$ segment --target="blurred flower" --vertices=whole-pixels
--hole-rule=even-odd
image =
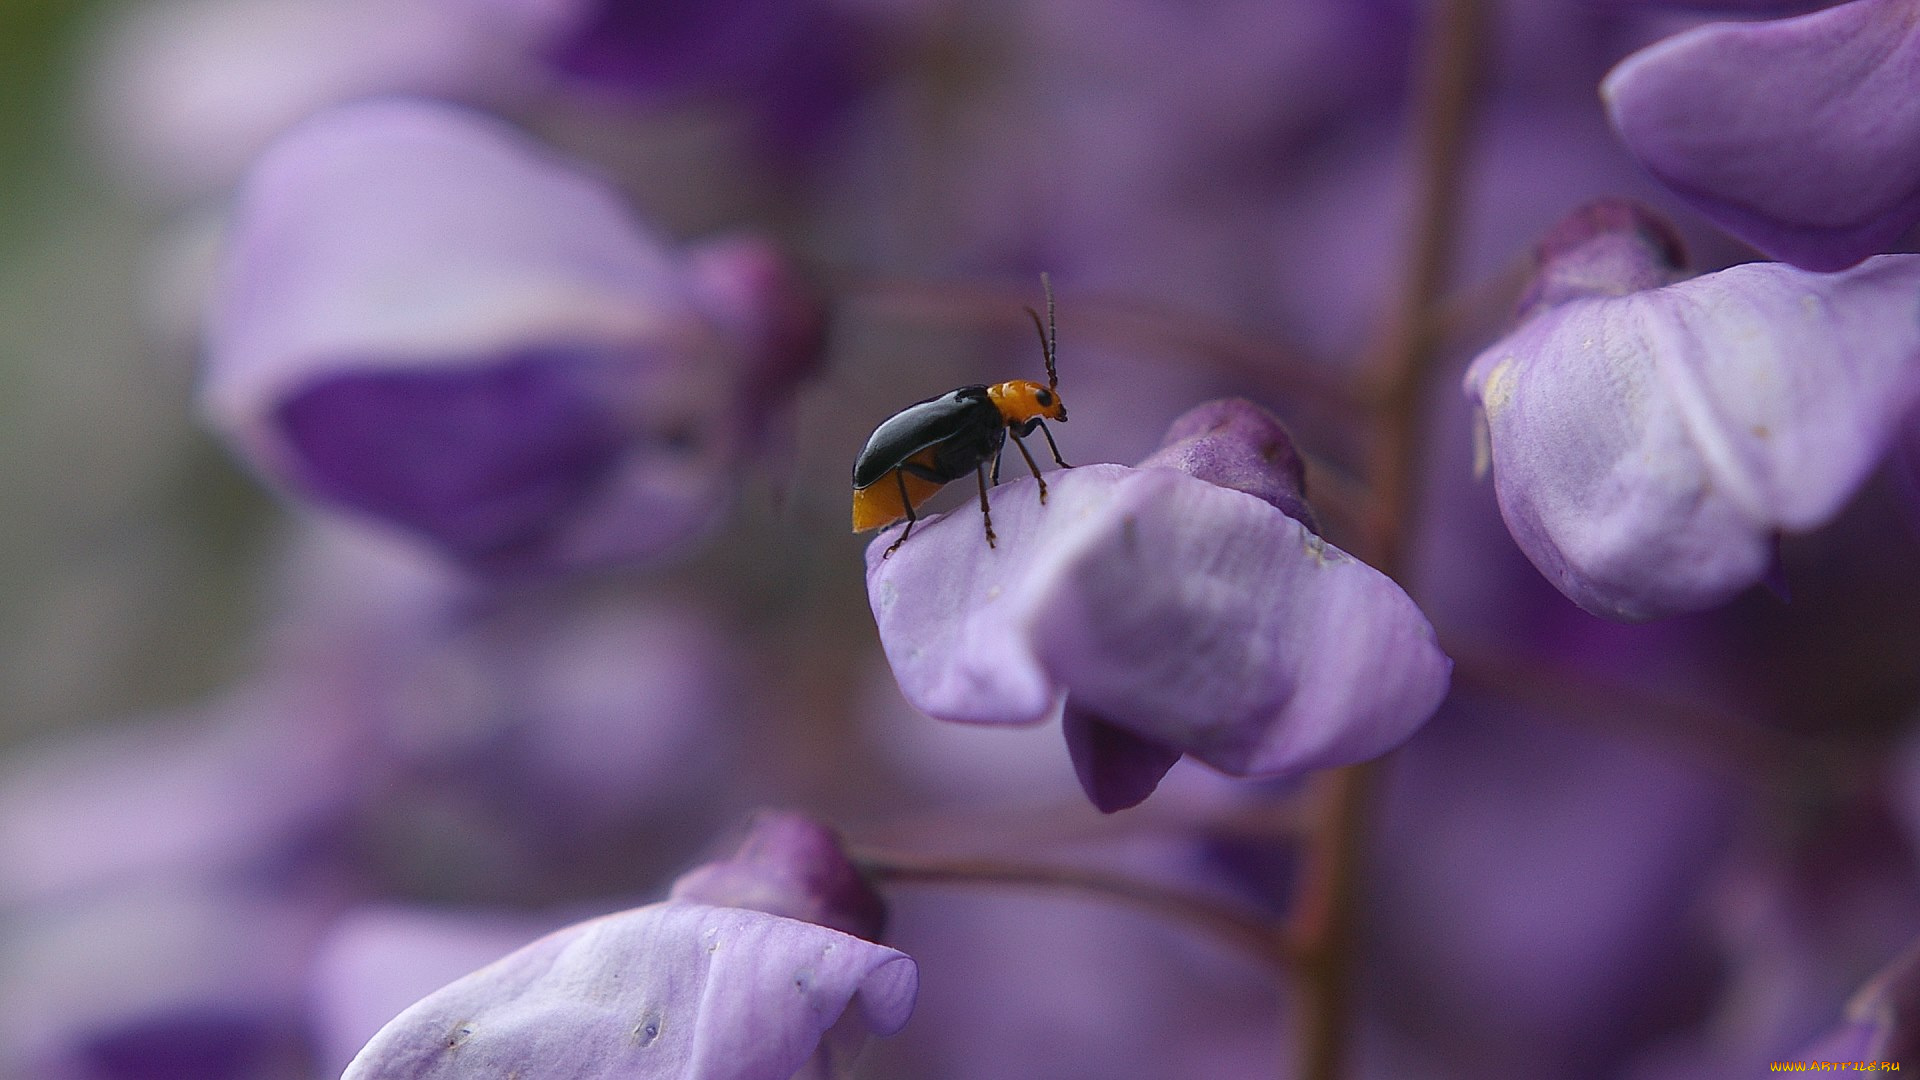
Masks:
[[[598,584],[585,588],[525,588],[498,595],[468,586],[442,564],[394,538],[333,526],[304,534],[279,574],[281,594],[268,661],[290,692],[264,706],[262,717],[285,714],[311,730],[307,738],[344,743],[352,846],[362,871],[399,895],[471,904],[482,900],[546,904],[641,890],[695,853],[719,815],[738,812],[729,768],[755,691],[741,648],[705,605]]]
[[[915,963],[903,953],[837,930],[756,908],[714,905],[744,901],[773,909],[865,919],[878,908],[878,899],[856,887],[857,875],[823,829],[781,814],[759,820],[738,857],[683,876],[670,900],[562,929],[444,988],[402,1013],[370,1042],[345,1073],[348,1080],[504,1074],[524,1068],[581,1079],[701,1076],[765,1080],[841,1076],[871,1033],[892,1034],[906,1023],[918,987]]]
[[[341,107],[294,130],[261,160],[244,190],[224,278],[214,300],[202,401],[211,420],[256,469],[295,493],[422,537],[469,567],[491,575],[539,572],[658,556],[711,526],[730,500],[737,472],[758,446],[768,419],[817,360],[812,313],[773,253],[756,241],[728,239],[676,256],[634,221],[609,188],[492,120],[451,106],[396,100]]]
[[[503,103],[532,94],[545,80],[538,51],[568,27],[578,0],[153,0],[119,10],[101,38],[93,95],[103,148],[135,181],[173,195],[201,195],[229,185],[269,140],[294,123],[328,106],[375,94],[416,93],[478,103]]]
[[[207,195],[229,185],[273,137],[314,113],[354,100],[390,94],[422,95],[524,115],[564,113],[569,105],[657,108],[712,98],[745,106],[761,140],[777,151],[807,146],[862,91],[868,50],[859,20],[820,0],[151,0],[112,14],[95,47],[91,110],[102,152],[137,186],[176,199]]]
[[[314,944],[339,902],[323,892],[296,894],[214,878],[187,875],[138,883],[17,914],[8,919],[0,936],[0,1007],[8,1021],[0,1030],[0,1074],[37,1080],[101,1080],[190,1077],[196,1080],[299,1080],[307,1075],[306,970]]]
[[[1778,264],[1749,264],[1656,288],[1674,276],[1674,246],[1635,209],[1603,205],[1572,216],[1546,245],[1529,318],[1474,360],[1465,389],[1483,408],[1501,509],[1515,540],[1543,573],[1580,606],[1609,618],[1640,620],[1707,608],[1764,579],[1773,565],[1776,534],[1816,529],[1839,511],[1883,454],[1920,387],[1920,256],[1882,256],[1842,275],[1816,275]]]
[[[1184,753],[1235,776],[1272,777],[1364,760],[1399,744],[1430,715],[1446,691],[1449,664],[1416,607],[1390,580],[1319,538],[1280,507],[1297,498],[1297,462],[1279,425],[1245,402],[1202,406],[1205,418],[1176,423],[1166,466],[1149,457],[1138,469],[1096,464],[1052,475],[1044,505],[1030,479],[1003,485],[996,503],[998,547],[986,546],[969,510],[927,520],[890,559],[882,556],[892,537],[884,532],[867,550],[869,594],[884,649],[908,702],[935,718],[973,723],[1031,724],[1064,707],[1066,736],[1083,786],[1097,806],[1112,811],[1139,803]],[[1277,505],[1181,471],[1182,465],[1281,498]]]
[[[1617,1075],[1619,1062],[1651,1028],[1683,1014],[1713,986],[1712,951],[1696,931],[1698,897],[1732,831],[1738,791],[1690,764],[1570,722],[1458,695],[1391,764],[1373,870],[1371,1005],[1417,1039],[1430,1058],[1467,1066],[1459,1075],[1511,1066],[1514,1074],[1599,1078]]]
[[[912,890],[894,902],[898,941],[928,972],[912,1024],[896,1039],[874,1049],[875,1075],[985,1080],[1044,1077],[1049,1080],[1180,1080],[1271,1076],[1287,1055],[1287,1008],[1276,972],[1187,928],[1107,901],[987,891]]]
[[[59,903],[63,898],[132,885],[156,874],[260,872],[286,868],[297,853],[336,835],[349,809],[354,759],[337,726],[298,706],[301,696],[264,682],[202,707],[173,715],[136,718],[55,742],[12,759],[0,777],[0,907]]]
[[[1628,57],[1604,82],[1602,92],[1619,135],[1647,168],[1714,221],[1772,256],[1810,270],[1837,271],[1887,249],[1920,218],[1920,100],[1913,73],[1920,60],[1920,6],[1912,0],[1858,0],[1815,13],[1772,22],[1711,24],[1679,35]]]
[[[1920,1053],[1920,946],[1908,948],[1895,962],[1874,977],[1849,1001],[1844,1021],[1815,1042],[1809,1049],[1796,1055],[1796,1060],[1853,1061],[1884,1062],[1910,1060]]]
[[[798,150],[812,141],[858,94],[866,80],[864,30],[843,6],[820,0],[566,0],[574,15],[566,30],[545,45],[543,56],[567,86],[606,97],[653,104],[710,96],[744,105],[754,116],[764,138],[777,150]]]
[[[1712,1008],[1690,1032],[1656,1047],[1632,1076],[1637,1080],[1725,1080],[1752,1074],[1753,1062],[1792,1058],[1830,1046],[1870,1045],[1882,1037],[1906,1038],[1900,1027],[1909,974],[1900,970],[1920,927],[1920,859],[1888,810],[1886,793],[1853,777],[1821,776],[1817,767],[1792,777],[1763,815],[1747,815],[1740,842],[1715,862],[1701,908],[1721,972]]]

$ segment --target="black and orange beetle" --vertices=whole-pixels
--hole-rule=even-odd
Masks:
[[[1048,315],[1043,329],[1037,311],[1026,309],[1040,335],[1048,381],[1046,387],[1027,380],[965,386],[910,406],[886,420],[874,432],[853,465],[852,527],[856,534],[906,519],[909,525],[884,553],[888,557],[905,542],[918,518],[915,509],[945,485],[973,471],[979,483],[980,501],[988,546],[995,544],[987,492],[987,462],[992,462],[992,483],[999,482],[1000,457],[1009,433],[1039,484],[1039,498],[1046,501],[1046,485],[1040,469],[1021,440],[1037,428],[1046,438],[1056,464],[1066,468],[1045,420],[1067,421],[1067,412],[1057,393],[1053,298],[1049,279],[1043,273]]]

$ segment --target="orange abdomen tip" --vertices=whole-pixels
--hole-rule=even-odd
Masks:
[[[905,518],[908,505],[916,508],[945,485],[910,474],[904,475],[909,504],[902,503],[899,481],[893,473],[889,473],[868,487],[853,491],[852,514],[852,531],[858,533],[882,527]]]

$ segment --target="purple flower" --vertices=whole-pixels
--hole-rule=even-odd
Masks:
[[[890,531],[867,549],[869,596],[888,659],[909,703],[937,719],[989,724],[1036,724],[1063,708],[1067,741],[1083,786],[1097,806],[1112,811],[1139,803],[1184,753],[1237,777],[1275,777],[1362,760],[1392,749],[1430,715],[1446,692],[1449,664],[1415,605],[1389,579],[1324,541],[1282,509],[1298,501],[1291,447],[1275,423],[1248,402],[1208,404],[1174,425],[1172,444],[1137,468],[1099,464],[1051,474],[1044,505],[1031,479],[1000,486],[994,507],[998,547],[986,545],[974,507],[929,520],[889,559]]]
[[[338,903],[327,895],[299,896],[209,879],[157,877],[129,888],[101,892],[9,914],[0,943],[0,1014],[0,1075],[47,1080],[192,1077],[196,1080],[296,1080],[307,1076],[306,970],[315,942]]]
[[[1839,270],[1886,249],[1920,218],[1920,23],[1913,0],[1857,0],[1827,10],[1775,22],[1708,25],[1676,36],[1629,57],[1608,76],[1601,89],[1619,136],[1650,171],[1718,223],[1768,254],[1810,270]]]
[[[500,103],[530,96],[548,79],[538,53],[575,20],[578,0],[155,0],[118,11],[98,47],[94,110],[103,148],[139,179],[170,193],[193,195],[229,184],[271,138],[308,115],[331,105],[373,94],[417,93],[479,103]]]
[[[410,545],[338,526],[313,532],[287,562],[272,661],[292,692],[267,703],[312,742],[325,736],[345,743],[342,787],[350,791],[357,850],[377,877],[411,895],[534,902],[629,891],[678,868],[704,844],[717,818],[738,813],[735,761],[743,714],[754,695],[737,638],[702,605],[646,599],[602,581],[590,589],[476,589]]]
[[[718,94],[751,107],[764,133],[777,148],[798,148],[855,99],[865,79],[861,66],[868,52],[862,31],[848,12],[822,0],[570,0],[574,15],[566,30],[544,46],[544,57],[560,77],[581,90],[644,102],[668,102]]]
[[[677,255],[634,220],[611,189],[496,122],[452,106],[397,100],[347,105],[290,131],[259,163],[243,191],[227,266],[213,304],[202,402],[211,420],[256,469],[292,492],[426,540],[469,567],[491,575],[546,571],[657,556],[711,526],[730,499],[737,470],[759,445],[766,422],[816,360],[813,313],[773,253],[757,241],[727,239]]]
[[[1458,697],[1395,758],[1389,773],[1372,888],[1372,995],[1380,1012],[1409,1021],[1432,1059],[1484,1066],[1508,1061],[1514,1075],[1599,1076],[1669,1007],[1711,985],[1712,957],[1688,918],[1732,832],[1737,790],[1690,764],[1556,717]],[[1560,605],[1567,620],[1593,621]]]
[[[348,804],[350,747],[287,687],[263,684],[177,716],[138,718],[72,736],[11,760],[0,774],[0,905],[58,903],[60,898],[119,887],[160,874],[256,872],[286,862],[288,853],[337,829]]]
[[[781,1080],[842,1075],[870,1033],[891,1034],[906,1023],[917,991],[917,968],[905,954],[839,930],[760,909],[716,905],[713,901],[760,903],[771,909],[845,917],[848,902],[870,914],[878,905],[824,829],[787,816],[767,816],[758,821],[739,857],[683,876],[668,901],[579,923],[541,939],[419,1001],[377,1034],[346,1071],[347,1080],[511,1074],[516,1069],[577,1079],[696,1076],[728,1080]]]
[[[1529,318],[1474,360],[1465,387],[1484,411],[1497,493],[1509,530],[1530,559],[1563,593],[1591,612],[1628,621],[1709,608],[1768,576],[1777,534],[1814,530],[1837,514],[1881,456],[1920,389],[1920,256],[1885,255],[1845,273],[1821,276],[1778,264],[1749,264],[1671,284],[1673,249],[1643,215],[1618,208],[1587,211],[1557,238],[1545,255]]]

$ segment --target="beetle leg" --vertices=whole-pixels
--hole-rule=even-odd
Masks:
[[[1062,459],[1049,430],[1044,421],[1040,421],[1038,425],[1042,433],[1046,438],[1056,464],[1063,468],[1068,468],[1072,467]]]
[[[994,451],[991,479],[992,486],[997,486],[1000,479],[1000,465],[1004,450],[1004,442],[1002,445]]]
[[[1013,435],[1010,431],[1015,444],[1025,459],[1038,483],[1040,500],[1043,504],[1046,500],[1047,490],[1046,483],[1037,464],[1018,435]]]
[[[883,553],[883,559],[890,557],[904,542],[910,534],[917,518],[909,497],[902,469],[895,469],[894,474],[899,488],[901,503],[907,518],[907,527],[902,533]]]
[[[976,476],[979,486],[980,499],[987,542],[991,548],[996,547],[995,540],[995,534],[992,528],[987,490],[986,478],[984,465],[976,467]]]

